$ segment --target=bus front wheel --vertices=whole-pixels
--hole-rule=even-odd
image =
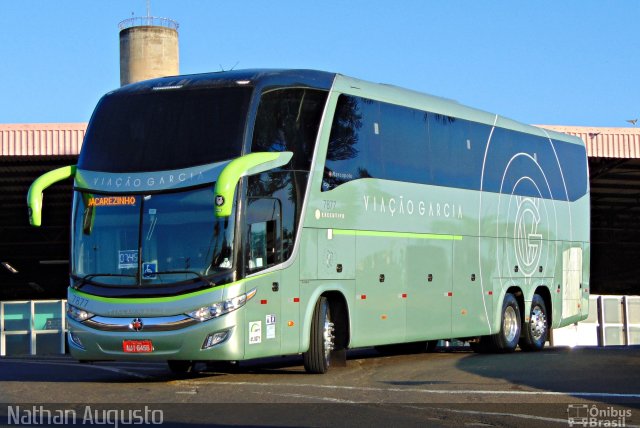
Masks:
[[[327,298],[323,296],[317,301],[313,315],[311,329],[309,350],[303,354],[303,358],[305,370],[309,373],[319,374],[326,373],[330,365],[330,355],[335,346],[334,325],[332,320],[330,306]]]

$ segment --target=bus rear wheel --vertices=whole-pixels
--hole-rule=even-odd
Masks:
[[[303,354],[303,358],[305,370],[309,373],[320,374],[326,373],[330,365],[330,355],[335,346],[334,325],[332,321],[330,306],[327,298],[323,296],[317,302],[314,311],[311,328],[309,350]]]
[[[519,343],[520,347],[523,351],[539,351],[543,349],[547,340],[549,330],[546,306],[542,297],[538,294],[534,294],[531,305],[531,308],[528,322],[524,322],[522,328],[522,336]]]
[[[501,318],[500,331],[494,335],[481,337],[479,341],[471,344],[473,351],[479,353],[504,353],[513,352],[516,348],[520,339],[521,333],[521,319],[519,305],[513,294],[507,293],[504,297],[501,314]]]
[[[519,306],[514,294],[509,293],[505,295],[502,308],[501,327],[500,332],[492,336],[493,348],[498,352],[512,352],[517,348],[521,333],[521,319]]]

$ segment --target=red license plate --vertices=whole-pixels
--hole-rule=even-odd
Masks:
[[[123,340],[123,351],[126,353],[148,353],[153,352],[153,346],[151,340]]]

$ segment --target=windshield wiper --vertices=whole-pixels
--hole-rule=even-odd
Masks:
[[[74,289],[79,289],[88,283],[95,283],[92,279],[96,277],[128,277],[137,279],[137,275],[131,274],[100,273],[93,274],[89,274],[83,277],[75,275],[71,277],[80,283],[72,285]],[[213,288],[216,284],[195,271],[187,270],[177,270],[173,271],[152,272],[148,278],[142,277],[142,280],[148,280],[153,279],[151,276],[177,274],[189,274],[193,275],[208,286]],[[128,284],[131,286],[138,286],[137,280],[135,284]]]
[[[74,284],[73,288],[78,289],[82,288],[86,283],[90,283],[92,278],[99,277],[126,277],[137,278],[137,276],[132,274],[126,274],[104,273],[97,273],[93,274],[89,274],[82,277],[76,275],[72,275],[73,280],[78,280],[81,282],[78,284]]]
[[[181,274],[191,274],[195,276],[203,282],[207,284],[212,287],[215,286],[215,283],[206,278],[199,273],[195,271],[187,270],[176,270],[172,271],[168,271],[154,272],[149,275],[158,275]],[[142,280],[147,279],[152,279],[150,278],[146,278],[143,276]]]

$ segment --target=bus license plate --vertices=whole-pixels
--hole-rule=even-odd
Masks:
[[[151,340],[123,340],[123,351],[126,353],[148,353],[153,352],[153,346]]]

